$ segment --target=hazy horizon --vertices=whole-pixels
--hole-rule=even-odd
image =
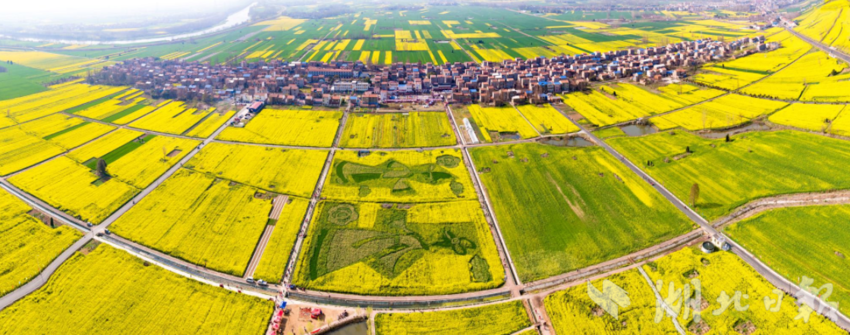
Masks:
[[[141,2],[123,2],[119,4],[111,0],[79,0],[75,1],[57,0],[35,0],[33,1],[17,1],[4,5],[0,14],[0,18],[10,23],[23,22],[101,23],[114,22],[118,19],[125,20],[142,19],[140,15],[162,17],[172,16],[176,14],[183,14],[189,18],[194,13],[207,13],[225,10],[230,10],[250,4],[254,0],[152,0]]]

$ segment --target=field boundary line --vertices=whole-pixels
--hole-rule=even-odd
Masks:
[[[542,137],[543,135],[528,119],[517,107],[513,102],[511,102],[511,106],[526,122],[538,135],[537,137]]]
[[[802,207],[827,206],[835,206],[850,203],[850,190],[833,190],[835,191],[798,193],[780,195],[756,199],[738,207],[731,213],[716,220],[712,223],[715,228],[720,228],[745,220],[763,212],[785,208]],[[806,197],[802,199],[793,199],[798,197]]]
[[[667,315],[671,318],[673,324],[676,329],[681,335],[685,335],[686,333],[679,323],[677,319],[678,315],[667,302],[663,299],[650,278],[643,268],[639,266],[638,269],[641,274],[646,281],[646,283],[654,293],[656,299],[656,303],[661,305],[665,311]]]
[[[0,297],[0,311],[10,306],[19,300],[24,298],[37,290],[47,283],[54,273],[69,259],[79,250],[87,244],[93,239],[91,233],[86,233],[56,257],[36,275],[23,285],[11,291]]]

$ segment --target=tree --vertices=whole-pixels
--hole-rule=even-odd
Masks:
[[[699,187],[697,183],[694,183],[691,188],[690,195],[691,206],[694,207],[696,206],[696,202],[698,201],[699,193]]]
[[[97,161],[96,172],[99,178],[104,178],[108,177],[108,174],[106,170],[107,166],[107,163],[101,158]]]

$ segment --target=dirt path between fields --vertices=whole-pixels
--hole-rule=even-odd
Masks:
[[[736,222],[744,220],[763,212],[775,209],[793,207],[818,206],[846,204],[850,204],[850,190],[839,190],[826,192],[790,194],[757,199],[737,208],[730,214],[716,220],[711,224],[718,229]]]

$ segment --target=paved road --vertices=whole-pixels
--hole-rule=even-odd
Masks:
[[[206,145],[213,141],[222,131],[228,127],[227,121],[208,137],[202,141],[200,145],[195,147],[189,152],[179,161],[170,168],[157,179],[123,206],[106,218],[103,222],[91,229],[97,233],[106,229],[120,217],[130,210],[133,206],[144,198],[175,173],[196,154]],[[169,134],[166,136],[175,136]]]
[[[339,146],[345,125],[349,116],[349,112],[345,110],[340,121],[340,125],[334,139],[333,143],[322,170],[311,198],[309,206],[289,259],[282,283],[285,290],[292,281],[292,277],[294,274],[294,270],[301,248],[306,237],[310,222],[315,212],[326,177],[330,170],[336,151],[339,150]]]
[[[824,44],[818,41],[812,39],[790,28],[786,28],[787,32],[788,31],[797,37],[803,40],[817,48],[842,60],[850,64],[850,56],[838,50]]]
[[[457,128],[457,122],[451,110],[450,105],[444,103],[446,112],[450,118],[453,131],[461,149],[464,161],[476,189],[477,195],[484,211],[485,218],[490,226],[490,230],[494,237],[501,261],[506,274],[506,287],[512,291],[514,295],[519,295],[519,290],[515,287],[522,284],[507,247],[499,225],[488,196],[487,191],[480,179],[464,139]]]
[[[36,277],[24,285],[0,298],[0,311],[7,307],[38,289],[45,284],[50,277],[58,268],[81,248],[90,241],[92,240],[92,234],[88,233],[83,237],[78,240],[70,247],[64,251],[55,259]]]

